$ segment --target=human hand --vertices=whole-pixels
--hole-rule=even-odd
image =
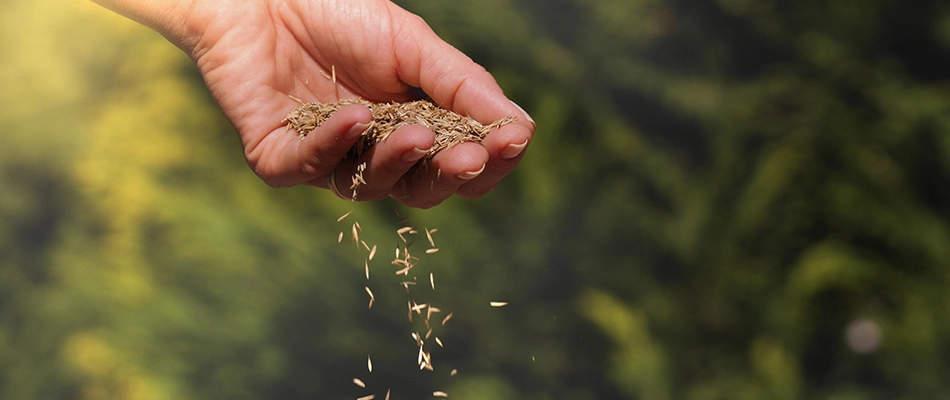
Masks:
[[[422,19],[385,0],[268,0],[229,2],[218,0],[181,0],[173,6],[161,1],[97,0],[158,30],[193,58],[214,98],[240,135],[250,167],[269,185],[279,187],[307,184],[327,188],[329,176],[351,177],[360,163],[367,163],[356,200],[373,200],[390,196],[412,207],[434,207],[455,193],[467,198],[477,198],[493,189],[518,164],[533,134],[536,125],[522,109],[507,99],[489,72],[437,36]],[[298,105],[290,96],[310,101],[328,102],[357,97],[375,101],[406,101],[416,98],[419,88],[441,106],[487,124],[512,115],[518,121],[491,132],[482,143],[463,143],[439,153],[430,162],[430,168],[413,168],[434,142],[434,133],[419,125],[400,128],[357,160],[344,157],[371,120],[371,111],[363,105],[348,105],[303,139],[285,129],[282,118]],[[341,179],[339,191],[349,198],[348,179]]]

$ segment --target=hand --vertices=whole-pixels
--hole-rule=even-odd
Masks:
[[[518,164],[536,128],[529,115],[508,99],[488,72],[438,37],[422,19],[385,0],[182,0],[173,7],[162,1],[99,0],[159,31],[193,57],[213,96],[240,135],[249,165],[267,184],[278,187],[306,184],[326,188],[331,174],[336,174],[339,192],[349,196],[350,179],[359,163],[366,162],[365,183],[359,187],[357,200],[372,200],[391,196],[408,205],[425,208],[439,204],[455,192],[467,198],[477,198],[493,189]],[[298,104],[290,96],[309,101],[327,102],[356,97],[374,101],[410,101],[418,91],[419,87],[441,106],[487,124],[512,114],[519,121],[491,132],[481,144],[464,143],[435,155],[429,168],[412,168],[433,144],[434,134],[423,126],[404,126],[357,160],[343,158],[372,118],[368,107],[348,105],[302,140],[280,122]]]

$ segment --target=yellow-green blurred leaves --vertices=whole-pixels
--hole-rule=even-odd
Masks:
[[[659,400],[671,398],[667,357],[663,348],[652,336],[647,317],[643,311],[628,306],[609,294],[596,291],[588,291],[579,298],[579,308],[582,314],[588,318],[603,331],[605,335],[611,338],[616,349],[612,354],[609,369],[609,376],[615,385],[622,389],[626,394],[647,400]]]

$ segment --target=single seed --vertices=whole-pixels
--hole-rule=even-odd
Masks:
[[[345,234],[341,231],[338,236],[338,243],[341,243],[343,239],[344,235]]]
[[[453,369],[452,371],[451,369],[450,376],[456,376],[458,371],[456,370],[458,369]]]
[[[444,347],[442,342],[439,337],[435,337],[435,341],[440,347]]]
[[[353,381],[354,384],[362,388],[365,388],[365,383],[361,380],[358,378],[354,378]]]
[[[439,249],[437,248],[430,248],[425,251],[426,254],[433,254],[439,251]]]
[[[341,222],[352,213],[352,210],[344,214],[337,219],[337,222]]]
[[[454,314],[454,312],[447,314],[444,318],[440,324],[444,326],[453,316]]]
[[[434,277],[433,273],[430,273],[430,283],[433,290],[435,290]]]
[[[372,361],[369,355],[368,354],[367,363],[367,367],[369,372],[372,372],[373,366]]]
[[[371,400],[375,398],[375,395],[368,395],[359,398],[356,400]]]
[[[385,400],[390,400],[390,390],[388,389],[386,393]]]
[[[368,251],[372,250],[370,248],[365,241],[361,241],[361,243],[366,250]]]
[[[375,255],[377,248],[377,247],[375,244],[370,251],[369,256],[368,256],[371,261]]]
[[[352,227],[352,234],[355,242],[358,248],[360,242],[356,224],[355,223]]]
[[[490,305],[493,307],[503,307],[509,304],[506,302],[500,302],[496,301],[494,302],[490,302]]]
[[[434,241],[432,236],[431,233],[433,232],[427,229],[426,228],[426,232],[427,238],[430,244],[430,246],[435,247]]]
[[[335,85],[337,83],[336,74],[335,65],[331,65],[331,73],[332,81]]]
[[[433,392],[433,394],[434,397],[441,397],[443,398],[448,397],[447,393],[446,393],[442,391],[437,391]]]
[[[429,328],[425,336],[425,339],[428,340],[431,336],[433,331],[432,328]]]
[[[370,272],[367,260],[364,260],[365,266],[365,275],[367,280],[371,279],[370,278]]]

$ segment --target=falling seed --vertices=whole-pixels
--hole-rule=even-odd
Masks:
[[[336,74],[335,65],[331,65],[331,73],[332,81],[335,85],[337,83]]]
[[[356,224],[355,223],[352,227],[352,233],[354,240],[358,248],[360,242]]]
[[[354,384],[362,388],[366,388],[364,387],[366,386],[364,382],[358,378],[354,378],[353,381]]]
[[[533,362],[536,362],[536,360],[535,356],[533,356],[531,357]]]
[[[346,218],[352,213],[352,210],[344,214],[337,219],[337,222],[341,222]]]
[[[388,389],[386,393],[385,400],[390,400],[390,390]]]
[[[427,332],[425,336],[425,338],[426,340],[430,338],[432,334],[433,331],[431,327],[430,327]]]
[[[456,376],[458,372],[457,369],[453,369],[452,371],[451,369],[450,376]]]
[[[428,325],[428,321],[431,317],[431,314],[440,312],[441,310],[438,308],[430,306],[427,311],[427,314],[426,321]]]
[[[361,241],[361,243],[366,250],[369,251],[371,250],[367,243],[365,241]]]
[[[403,242],[407,242],[404,236],[403,235],[408,232],[412,231],[412,227],[404,227],[397,230],[397,233],[400,238]]]
[[[425,309],[429,305],[426,303],[422,304],[418,304],[412,307],[411,309],[419,314],[421,314],[421,310]]]
[[[375,298],[373,293],[368,286],[364,286],[365,290],[368,294],[370,298],[368,308],[372,308],[373,305],[375,301]]]
[[[372,260],[375,255],[377,248],[377,247],[375,244],[370,250],[369,257],[368,255],[369,260]]]
[[[435,290],[434,277],[433,273],[430,273],[430,283],[433,290]]]
[[[370,278],[370,272],[367,260],[364,260],[365,266],[365,275],[367,280],[371,279]]]
[[[442,342],[439,337],[435,337],[435,341],[440,347],[444,347]]]
[[[359,398],[356,400],[371,400],[375,398],[375,395],[368,395]]]
[[[430,248],[425,251],[426,254],[433,254],[439,251],[439,249],[437,248]]]
[[[434,241],[430,230],[426,229],[426,235],[428,240],[430,244],[430,246],[435,247]]]
[[[433,394],[434,397],[441,397],[443,398],[448,397],[447,393],[446,393],[442,391],[437,391],[433,392]]]
[[[443,325],[443,326],[453,317],[454,313],[455,312],[451,313],[450,313],[442,320],[441,325]]]
[[[343,239],[344,235],[345,234],[341,231],[338,236],[338,243],[341,243]]]
[[[509,304],[506,302],[490,302],[490,305],[493,307],[503,307]]]
[[[368,354],[367,363],[367,367],[369,372],[372,372],[373,366],[372,361],[369,355]]]
[[[395,250],[395,257],[398,261],[400,254],[400,248],[397,244],[397,246]]]

